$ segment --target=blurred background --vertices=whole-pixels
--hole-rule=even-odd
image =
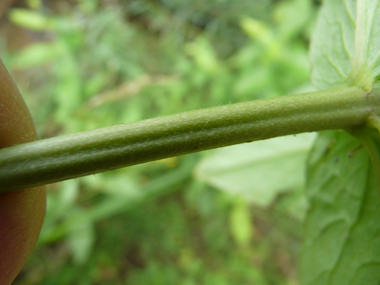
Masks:
[[[40,138],[44,138],[191,110],[256,99],[273,97],[314,90],[309,81],[310,69],[307,52],[312,29],[320,3],[316,0],[54,0],[0,0],[0,54],[29,106]],[[302,222],[307,206],[304,194],[304,163],[315,134],[304,134],[236,146],[163,160],[50,185],[48,189],[47,214],[37,247],[14,284],[187,284],[291,284],[298,285],[297,260],[302,234]]]

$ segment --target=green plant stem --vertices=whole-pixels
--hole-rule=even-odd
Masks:
[[[380,114],[380,90],[372,90],[370,94],[357,87],[346,87],[327,90],[235,104],[165,116],[133,123],[118,125],[39,141],[6,148],[0,150],[0,193],[9,192],[101,172],[118,168],[160,159],[241,143],[271,138],[279,136],[330,129],[345,129],[364,124],[371,113]]]

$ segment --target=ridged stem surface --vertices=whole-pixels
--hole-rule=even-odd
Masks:
[[[0,150],[0,192],[7,192],[55,182],[123,167],[160,159],[241,143],[271,138],[279,136],[330,129],[348,129],[365,123],[371,113],[380,114],[380,90],[375,89],[368,93],[356,87],[348,87],[315,92],[291,95],[270,99],[259,100],[198,110],[125,124],[42,140],[6,148]]]

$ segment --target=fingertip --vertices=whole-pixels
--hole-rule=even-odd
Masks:
[[[0,195],[0,284],[11,284],[23,266],[36,244],[45,214],[46,204],[46,191],[45,187],[37,187],[17,192],[8,193]],[[36,140],[37,136],[30,113],[23,99],[1,60],[0,61],[0,148]]]

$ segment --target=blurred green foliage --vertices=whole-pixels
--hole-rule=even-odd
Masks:
[[[142,0],[114,1],[99,0],[55,1],[33,0],[24,8],[12,8],[7,15],[11,22],[30,31],[37,38],[20,50],[7,50],[5,37],[1,43],[3,60],[12,73],[31,111],[40,137],[44,138],[195,109],[310,90],[307,51],[309,34],[317,8],[316,2],[300,0],[276,1],[215,0],[211,1]],[[302,153],[295,156],[287,147],[289,139],[272,144],[274,154],[243,164],[247,151],[262,152],[265,146],[252,144],[252,148],[217,151],[212,151],[154,162],[56,184],[49,186],[47,214],[37,248],[14,284],[277,284],[298,284],[296,261],[299,246],[300,228],[305,206],[302,190],[303,167],[297,167],[284,185],[274,173],[282,171],[286,164],[277,163],[278,159],[302,163],[310,142],[302,143]],[[256,179],[273,181],[264,204],[261,197],[239,192],[240,187],[249,192],[249,172],[254,163],[260,170],[260,163],[266,163],[266,172]],[[217,169],[219,160],[231,162],[221,176],[212,176],[214,163]],[[227,183],[223,180],[229,175],[235,177]]]

